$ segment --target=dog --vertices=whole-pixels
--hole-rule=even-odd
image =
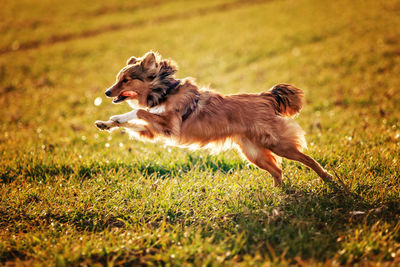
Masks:
[[[332,180],[332,176],[312,158],[301,151],[306,148],[305,133],[292,117],[301,111],[304,100],[304,94],[302,90],[291,85],[285,84],[279,84],[267,91],[256,94],[250,94],[222,95],[208,89],[200,89],[191,78],[176,79],[177,66],[175,62],[169,59],[162,59],[158,53],[150,51],[140,58],[130,57],[126,64],[116,76],[116,82],[104,93],[108,97],[114,98],[112,103],[121,103],[126,100],[133,108],[137,103],[141,109],[136,108],[127,113],[113,116],[107,121],[96,121],[95,125],[102,130],[109,130],[116,127],[123,127],[133,131],[141,137],[152,139],[159,137],[163,137],[174,140],[175,144],[182,145],[196,144],[201,147],[211,143],[216,143],[229,140],[239,148],[242,153],[249,161],[272,175],[275,186],[282,186],[282,171],[280,165],[280,156],[300,162],[315,171],[322,180],[327,182]]]

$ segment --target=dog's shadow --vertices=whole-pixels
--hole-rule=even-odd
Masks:
[[[164,179],[167,178],[179,176],[184,176],[184,175],[194,171],[197,172],[206,172],[227,174],[231,174],[239,170],[250,168],[254,168],[243,161],[238,159],[234,160],[227,160],[212,156],[208,155],[205,156],[199,155],[188,154],[186,158],[182,160],[174,161],[167,164],[161,164],[157,162],[152,161],[136,162],[132,167],[137,171],[145,175],[156,175]]]

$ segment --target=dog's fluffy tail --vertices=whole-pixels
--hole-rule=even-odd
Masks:
[[[299,112],[303,106],[304,98],[304,92],[300,89],[288,84],[279,84],[274,86],[274,87],[264,94],[268,94],[273,97],[275,109],[282,115],[285,116],[292,116]]]

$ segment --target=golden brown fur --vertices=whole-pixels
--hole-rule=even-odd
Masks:
[[[144,109],[135,110],[126,114],[118,115],[105,122],[97,121],[96,125],[101,129],[110,129],[114,127],[125,127],[138,133],[142,136],[150,139],[161,136],[173,139],[177,144],[184,145],[196,144],[203,146],[212,142],[222,142],[228,139],[237,144],[246,158],[259,167],[270,172],[274,179],[276,185],[281,185],[282,173],[276,156],[279,156],[298,161],[313,169],[324,181],[330,180],[331,176],[313,159],[301,152],[306,145],[303,129],[290,117],[301,110],[303,103],[303,91],[291,85],[281,84],[274,86],[271,90],[257,94],[222,95],[212,91],[199,89],[192,79],[176,80],[174,76],[177,68],[173,61],[161,59],[157,53],[149,52],[144,57],[137,59],[133,57],[128,60],[127,65],[118,73],[116,83],[106,92],[106,96],[115,97],[114,101],[119,102],[124,100],[135,101]],[[134,92],[135,96],[131,98],[123,98],[123,92]],[[145,122],[145,126],[134,121],[138,119]]]

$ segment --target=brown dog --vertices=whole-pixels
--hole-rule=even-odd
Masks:
[[[139,58],[131,57],[124,68],[118,73],[115,84],[104,93],[109,97],[115,97],[113,102],[118,103],[128,100],[131,105],[133,100],[146,109],[136,109],[125,114],[112,116],[109,121],[96,121],[96,126],[104,131],[116,127],[123,127],[133,130],[141,136],[152,139],[156,137],[166,137],[172,139],[179,145],[197,144],[203,146],[209,143],[229,140],[238,145],[241,151],[250,162],[267,171],[272,175],[276,186],[281,185],[282,177],[282,172],[277,160],[277,156],[283,157],[301,162],[312,169],[325,181],[331,180],[331,175],[322,168],[315,160],[301,152],[306,146],[303,129],[290,117],[299,112],[303,104],[303,91],[293,86],[285,84],[276,85],[271,90],[257,94],[244,94],[224,96],[213,91],[200,89],[191,79],[178,80],[173,76],[178,69],[173,61],[161,59],[157,53],[150,52]]]

